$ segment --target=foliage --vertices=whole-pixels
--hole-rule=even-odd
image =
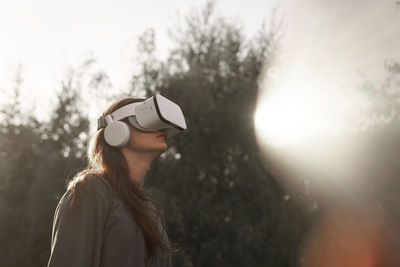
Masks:
[[[175,45],[166,60],[157,60],[154,30],[146,30],[139,39],[137,64],[141,69],[132,77],[130,90],[126,93],[137,96],[150,96],[157,91],[180,104],[186,117],[188,132],[168,141],[169,149],[152,165],[145,186],[153,193],[165,214],[170,238],[178,244],[180,251],[172,258],[175,266],[296,266],[298,246],[310,222],[262,166],[254,133],[253,117],[257,96],[258,80],[263,68],[269,68],[269,64],[277,55],[279,27],[273,26],[268,33],[262,27],[257,36],[248,40],[236,23],[215,14],[215,2],[209,2],[204,9],[192,12],[170,32]],[[106,72],[93,69],[94,59],[89,59],[81,66],[71,71],[62,84],[48,122],[40,122],[22,111],[20,93],[23,80],[21,72],[17,72],[13,100],[0,110],[0,166],[2,173],[0,180],[0,230],[1,250],[0,266],[45,266],[49,255],[52,219],[56,205],[64,192],[65,181],[85,165],[84,151],[87,145],[89,122],[85,113],[80,107],[84,106],[82,89],[90,87],[95,95],[90,102],[97,103],[110,99],[119,94],[111,89]],[[390,63],[388,67],[388,78],[381,84],[367,84],[362,88],[371,100],[368,116],[397,124],[400,113],[398,94],[400,71],[399,63]],[[388,157],[380,143],[366,154],[379,152],[384,157],[396,158],[395,154]],[[394,126],[390,136],[398,136],[399,129]],[[398,187],[387,182],[388,192]],[[374,168],[380,172],[383,163]],[[374,175],[365,173],[369,180]],[[365,160],[365,166],[373,166]],[[385,173],[394,177],[396,173]],[[390,147],[394,142],[384,145]]]
[[[141,53],[138,59],[141,69],[133,78],[130,93],[150,95],[157,91],[181,105],[187,119],[188,132],[169,141],[169,149],[152,165],[146,185],[159,201],[165,213],[170,237],[179,244],[180,251],[174,258],[174,266],[293,266],[296,260],[297,247],[306,226],[306,220],[295,204],[283,197],[284,193],[261,165],[254,133],[253,117],[257,95],[258,78],[262,67],[268,67],[268,62],[274,55],[276,44],[275,28],[269,34],[262,29],[252,41],[247,41],[241,29],[227,19],[215,15],[214,3],[210,1],[203,10],[194,12],[186,18],[185,22],[171,33],[176,45],[166,61],[158,61],[155,55],[154,31],[148,29],[140,39],[138,48]],[[0,182],[0,238],[7,241],[0,244],[0,249],[5,257],[0,258],[0,266],[42,266],[46,264],[50,248],[51,225],[55,208],[64,191],[65,181],[85,165],[84,150],[87,144],[89,122],[85,113],[79,108],[82,104],[82,88],[88,84],[81,81],[86,79],[93,86],[107,82],[107,75],[102,72],[86,72],[84,67],[92,65],[90,59],[83,68],[71,71],[63,82],[54,108],[48,122],[40,122],[23,114],[16,98],[13,104],[14,112],[1,112],[3,122],[0,126],[0,163],[2,171]],[[107,91],[107,86],[99,89],[103,91]],[[21,117],[25,120],[15,120]]]
[[[293,203],[284,200],[284,194],[272,178],[264,170],[259,159],[258,150],[254,134],[253,116],[257,97],[257,82],[264,60],[272,56],[275,36],[261,32],[256,42],[246,42],[241,30],[236,26],[223,18],[215,16],[212,2],[199,13],[194,13],[187,17],[184,29],[178,27],[172,32],[176,45],[166,62],[159,62],[152,66],[152,72],[140,77],[144,81],[153,80],[154,90],[178,102],[184,111],[188,126],[188,132],[169,142],[169,149],[151,169],[148,185],[159,199],[165,211],[170,235],[181,246],[181,251],[174,259],[174,266],[279,266],[294,265],[296,258],[296,249],[304,228],[305,219]],[[142,67],[149,71],[149,65]]]
[[[396,62],[387,62],[385,66],[387,70],[387,76],[383,81],[377,82],[365,82],[361,89],[368,98],[369,102],[365,109],[361,111],[366,113],[368,119],[374,123],[376,127],[382,126],[384,127],[388,124],[399,124],[400,120],[400,63]]]
[[[88,130],[88,121],[81,113],[77,107],[78,97],[78,88],[73,88],[72,76],[62,85],[62,89],[58,95],[58,102],[48,123],[42,123],[26,115],[24,120],[13,119],[17,115],[24,119],[19,102],[15,99],[12,113],[8,112],[2,112],[3,118],[0,128],[0,161],[2,173],[0,184],[0,238],[8,242],[1,242],[0,249],[5,256],[0,258],[0,266],[43,266],[48,259],[50,242],[52,220],[56,205],[64,190],[65,180],[85,164],[82,160],[82,151],[86,144],[85,134]],[[14,95],[18,97],[18,92]],[[5,108],[6,111],[11,109]]]

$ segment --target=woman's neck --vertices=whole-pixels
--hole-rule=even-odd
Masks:
[[[144,182],[144,180],[152,162],[157,157],[159,153],[149,152],[139,153],[132,150],[128,148],[122,148],[121,151],[127,161],[129,172],[130,179],[136,182],[140,185],[143,186]]]

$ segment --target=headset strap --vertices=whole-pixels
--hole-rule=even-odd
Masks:
[[[101,128],[105,128],[107,124],[105,120],[104,116],[102,116],[98,118],[97,123],[97,130],[100,130]]]
[[[104,128],[110,123],[114,121],[118,121],[130,116],[136,115],[135,112],[135,107],[138,105],[142,104],[144,102],[135,102],[122,107],[113,112],[109,115],[104,115],[98,118],[97,124],[97,130]]]

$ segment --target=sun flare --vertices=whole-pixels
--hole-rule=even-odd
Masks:
[[[346,100],[344,95],[328,87],[326,81],[325,83],[310,79],[305,79],[310,76],[305,73],[300,74],[290,77],[290,83],[276,85],[260,95],[254,119],[256,129],[259,140],[263,142],[276,147],[280,147],[298,143],[305,139],[316,138],[322,135],[339,133],[343,127],[341,120],[343,113],[348,112],[349,104]]]

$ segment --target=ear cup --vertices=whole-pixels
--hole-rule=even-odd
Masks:
[[[116,147],[121,147],[125,146],[128,142],[130,138],[130,129],[128,125],[124,122],[120,121],[115,121],[106,126],[104,133],[104,137],[106,142],[110,145]]]

